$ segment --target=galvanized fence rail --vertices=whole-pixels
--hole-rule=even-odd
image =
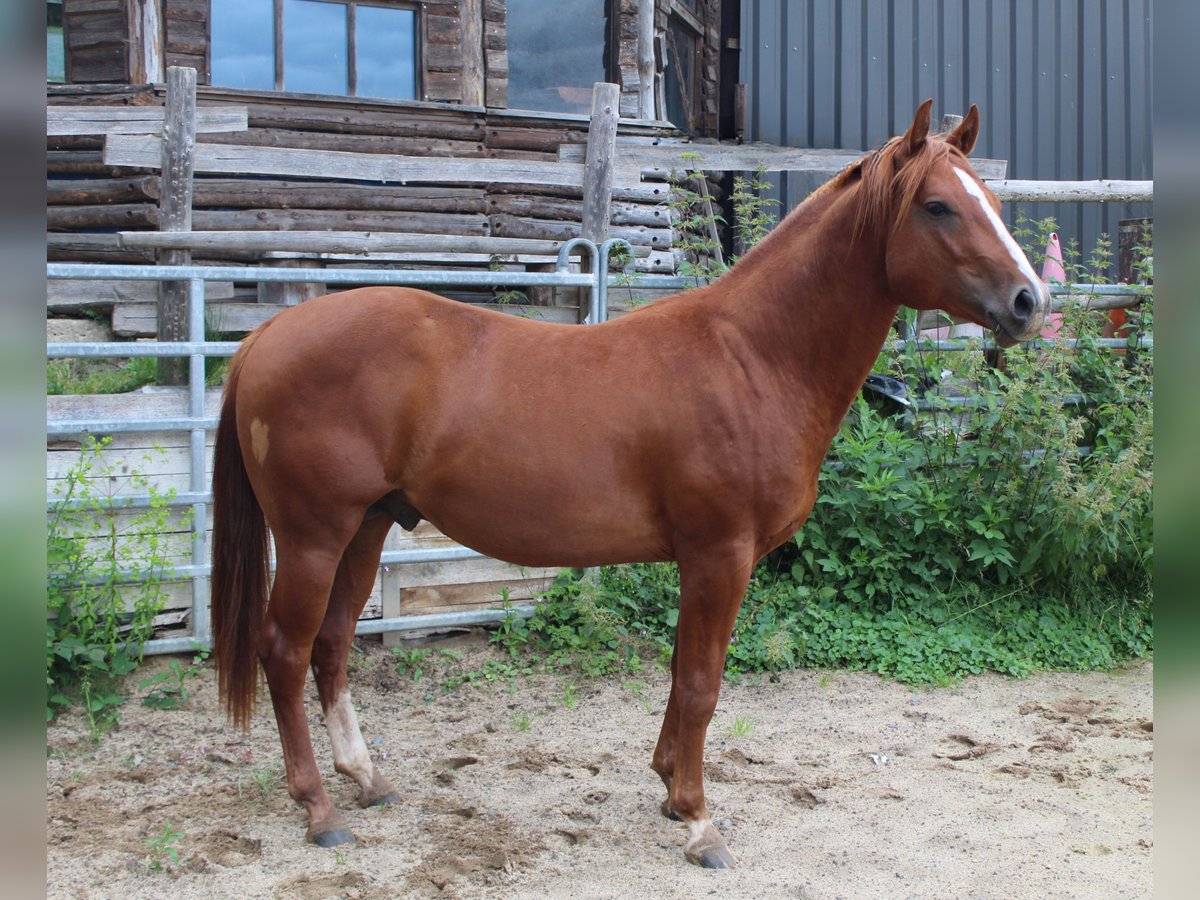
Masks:
[[[188,340],[175,341],[47,343],[47,358],[187,357],[188,361],[187,415],[137,419],[64,419],[47,421],[47,438],[59,438],[90,434],[185,432],[189,434],[189,488],[166,500],[166,506],[191,510],[191,562],[154,575],[162,580],[191,581],[190,635],[150,640],[143,648],[149,654],[183,652],[212,646],[209,628],[209,551],[206,530],[211,496],[205,465],[206,433],[215,429],[218,420],[204,414],[206,357],[231,357],[240,343],[205,340],[205,282],[323,282],[329,285],[374,285],[495,288],[544,286],[585,288],[589,306],[583,324],[603,323],[609,315],[608,295],[612,286],[683,291],[701,283],[689,276],[608,274],[610,254],[620,246],[632,257],[632,249],[624,240],[610,239],[599,246],[580,237],[562,244],[554,272],[346,269],[287,269],[252,267],[127,265],[74,263],[48,263],[47,279],[186,282],[188,287]],[[508,614],[532,615],[531,604],[503,609],[487,609],[359,620],[356,634],[371,634],[498,622]],[[380,566],[479,558],[481,554],[462,546],[384,551]],[[1074,285],[1051,288],[1057,295],[1127,295],[1145,292],[1136,286]],[[111,509],[146,509],[153,499],[148,494],[113,498]],[[952,351],[981,347],[978,341],[920,341],[922,347]],[[1129,347],[1128,339],[1096,340],[1099,346]],[[48,513],[71,504],[51,497],[47,502]],[[579,252],[583,271],[570,271],[571,255]],[[1143,338],[1137,346],[1150,349],[1153,341]],[[127,573],[132,582],[146,573]]]

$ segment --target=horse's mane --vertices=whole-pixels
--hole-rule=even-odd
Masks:
[[[904,136],[898,136],[891,139],[882,146],[848,166],[811,194],[802,206],[859,181],[858,207],[853,232],[855,239],[865,230],[877,227],[893,229],[899,226],[911,206],[920,187],[936,165],[951,153],[966,159],[958,148],[932,135],[916,154],[906,159],[898,159],[903,150]]]
[[[897,228],[914,201],[919,189],[934,167],[951,154],[966,158],[958,148],[944,140],[942,135],[930,135],[916,154],[905,159],[904,136],[894,137],[878,148],[847,166],[815,190],[755,246],[751,248],[722,278],[740,278],[747,272],[746,260],[765,258],[762,248],[773,241],[787,240],[786,234],[802,229],[825,199],[843,190],[858,188],[857,205],[849,246],[868,230]]]

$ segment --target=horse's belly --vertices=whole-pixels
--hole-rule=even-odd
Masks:
[[[476,492],[461,484],[430,497],[424,506],[417,504],[423,517],[452,539],[479,552],[518,565],[537,567],[580,567],[671,558],[668,542],[642,499],[633,497],[622,499],[616,491],[605,497],[586,497],[578,488],[555,498],[534,487],[509,481],[505,484],[481,485]]]

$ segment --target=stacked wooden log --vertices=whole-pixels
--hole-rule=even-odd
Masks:
[[[196,230],[343,231],[488,236],[561,241],[578,234],[581,215],[579,187],[513,180],[471,185],[423,180],[420,184],[355,183],[354,179],[205,174],[198,166],[194,185],[193,226]],[[247,109],[247,130],[197,134],[198,152],[208,145],[234,145],[238,148],[283,148],[442,160],[517,160],[556,162],[560,145],[586,142],[587,118],[356,100],[335,101],[287,94],[253,94],[201,87],[198,98],[202,110],[234,105]],[[148,251],[123,246],[115,231],[157,229],[158,176],[153,167],[107,162],[101,133],[54,134],[47,139],[49,259],[124,262],[148,262]],[[671,271],[670,238],[661,186],[628,184],[614,194],[613,235],[629,239],[640,251],[644,271]],[[161,91],[153,88],[63,86],[50,88],[51,113],[57,104],[135,107],[162,105]],[[621,122],[621,140],[642,143],[676,139],[662,125]],[[222,253],[194,254],[197,263],[246,262],[247,257]]]

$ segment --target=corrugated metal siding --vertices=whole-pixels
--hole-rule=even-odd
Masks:
[[[741,80],[748,84],[747,137],[797,147],[869,149],[906,128],[919,102],[933,96],[935,123],[946,113],[962,114],[976,102],[984,119],[976,155],[1009,160],[1009,178],[1055,180],[1152,178],[1151,71],[1152,0],[742,0]],[[1073,238],[1089,253],[1101,231],[1115,237],[1119,219],[1153,214],[1148,204],[1007,204],[1006,217],[1056,218],[1064,241]],[[816,187],[812,179],[797,173],[782,177],[780,185],[790,207]]]

